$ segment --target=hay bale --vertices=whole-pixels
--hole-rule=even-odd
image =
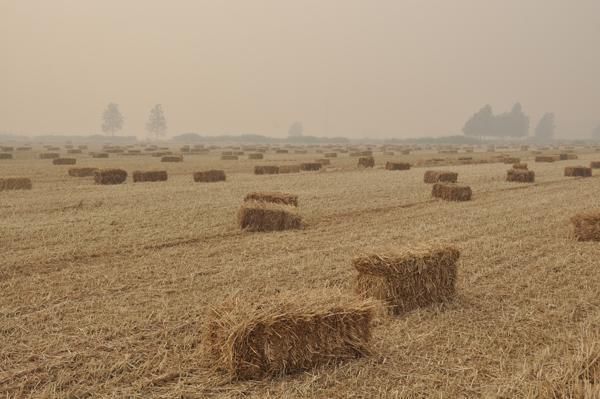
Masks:
[[[547,156],[541,155],[535,157],[535,162],[554,162],[558,159],[554,156]]]
[[[458,173],[454,172],[447,171],[443,171],[427,170],[424,175],[424,182],[429,184],[434,183],[442,182],[451,183],[457,183]]]
[[[526,163],[516,163],[512,165],[513,169],[527,170],[528,168],[528,164]]]
[[[359,273],[355,281],[355,291],[365,298],[373,298],[384,301],[391,312],[397,314],[405,312],[421,307],[450,300],[455,294],[455,285],[457,274],[457,262],[461,253],[452,246],[429,248],[411,248],[396,253],[374,254],[366,254],[353,259],[352,264]]]
[[[60,154],[58,153],[40,153],[39,156],[40,159],[56,159],[60,157]]]
[[[432,196],[436,198],[440,198],[444,200],[451,201],[467,201],[471,200],[472,195],[472,191],[470,187],[465,185],[460,185],[453,183],[435,183],[432,190]]]
[[[520,158],[516,157],[507,157],[503,158],[503,163],[506,164],[515,164],[520,163]]]
[[[564,176],[571,177],[591,177],[592,175],[592,170],[590,167],[580,166],[568,166],[570,167],[565,167],[564,172]]]
[[[132,176],[134,183],[139,182],[151,182],[168,181],[168,176],[167,171],[134,171]]]
[[[512,182],[516,182],[531,183],[535,181],[535,175],[534,171],[530,171],[526,169],[511,169],[507,171],[507,175],[506,180]]]
[[[295,206],[296,208],[298,205],[298,196],[293,194],[288,193],[272,192],[253,192],[246,195],[243,202],[254,201],[259,201],[279,204]]]
[[[337,153],[333,152],[331,153],[325,153],[324,156],[326,158],[337,158]]]
[[[32,149],[33,148],[28,146],[24,146],[22,147],[18,147],[17,146],[16,151],[31,151]]]
[[[109,156],[109,154],[107,153],[92,153],[92,157],[95,158],[108,158]]]
[[[255,201],[243,203],[238,213],[238,222],[241,229],[249,231],[277,231],[294,229],[298,229],[302,227],[302,221],[300,215],[297,214],[294,207],[283,205]]]
[[[127,175],[127,171],[120,169],[100,169],[95,172],[94,177],[96,184],[107,185],[121,184],[126,181]]]
[[[314,162],[317,162],[324,166],[327,166],[331,164],[331,163],[330,159],[326,159],[328,158],[324,159],[318,159]]]
[[[67,154],[82,154],[82,150],[80,149],[68,149],[67,152]]]
[[[53,159],[53,164],[56,165],[72,165],[76,164],[76,159],[74,158],[57,158]]]
[[[10,146],[0,146],[0,151],[5,152],[12,152],[14,151],[14,147]]]
[[[254,174],[258,175],[271,174],[278,174],[279,172],[279,166],[271,165],[264,165],[260,166],[258,165],[254,167]]]
[[[385,169],[388,170],[409,170],[411,166],[410,163],[398,162],[388,162],[390,161],[386,162]]]
[[[0,191],[9,190],[28,190],[32,189],[32,181],[28,178],[0,178]]]
[[[593,169],[600,169],[600,161],[591,161],[590,164],[590,168]]]
[[[358,160],[358,165],[359,167],[370,168],[374,167],[375,163],[375,161],[373,157],[371,156],[361,156]]]
[[[248,159],[259,160],[264,158],[264,154],[262,153],[251,153],[248,155]]]
[[[316,162],[311,162],[307,163],[301,163],[300,165],[300,169],[303,171],[316,171],[320,170],[322,166],[320,163]]]
[[[194,172],[193,177],[195,182],[217,182],[226,180],[226,173],[222,170],[206,170],[208,171]]]
[[[573,224],[574,234],[575,238],[579,241],[600,241],[600,210],[596,210],[577,214],[571,218],[571,223]]]
[[[275,152],[278,154],[288,154],[289,152],[288,150],[284,149],[277,149]]]
[[[83,167],[81,168],[70,168],[68,171],[68,175],[74,177],[87,177],[94,176],[96,171],[98,170],[97,168],[89,167]]]
[[[183,156],[164,156],[161,158],[161,162],[183,162]]]
[[[300,171],[300,165],[283,165],[279,166],[279,172],[280,174],[295,173],[299,173]]]
[[[227,373],[231,378],[243,380],[274,377],[324,366],[333,365],[370,354],[371,328],[376,306],[375,302],[344,295],[336,290],[328,289],[315,291],[311,290],[298,293],[283,292],[257,303],[251,303],[245,299],[223,304],[211,312],[206,324],[204,339],[207,358],[216,370]]]
[[[10,153],[0,153],[0,159],[6,160],[9,159],[13,159],[13,155]]]

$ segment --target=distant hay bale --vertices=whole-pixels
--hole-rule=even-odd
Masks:
[[[56,153],[40,153],[39,156],[40,159],[56,159],[60,157],[60,154]]]
[[[571,219],[571,223],[573,224],[574,234],[575,238],[579,241],[600,241],[600,210],[595,210],[574,215]]]
[[[109,158],[109,154],[107,153],[92,153],[92,157],[95,158]]]
[[[453,183],[435,183],[432,190],[432,196],[436,198],[440,198],[444,200],[451,201],[467,201],[471,200],[472,195],[472,191],[470,187],[465,185],[460,185]]]
[[[536,156],[535,158],[535,162],[554,162],[558,159],[554,156],[548,156],[543,155],[539,156]]]
[[[94,175],[95,181],[96,184],[107,185],[121,184],[126,181],[127,175],[127,171],[120,169],[102,169],[96,171]]]
[[[355,281],[355,289],[362,297],[373,298],[384,301],[392,313],[399,314],[436,303],[449,301],[455,294],[455,285],[457,277],[457,262],[461,253],[457,249],[451,246],[429,248],[410,248],[397,253],[367,254],[353,258],[352,264],[359,273]]]
[[[80,149],[68,149],[67,152],[67,154],[82,154],[82,150]]]
[[[24,146],[22,147],[18,147],[17,146],[16,151],[31,151],[32,149],[33,148],[28,146]]]
[[[591,161],[590,164],[590,168],[593,169],[600,169],[600,161]]]
[[[388,170],[409,170],[411,166],[410,163],[400,162],[388,162],[390,161],[386,162],[385,169]]]
[[[183,162],[183,157],[181,156],[164,156],[161,158],[161,162]]]
[[[89,167],[82,167],[80,168],[70,168],[68,171],[69,176],[76,177],[87,177],[94,176],[96,171],[98,170],[97,168]]]
[[[53,164],[56,165],[72,165],[76,164],[76,159],[74,158],[57,158],[53,159]]]
[[[564,172],[564,176],[571,177],[588,177],[592,176],[592,170],[590,167],[580,166],[568,166],[570,167],[565,167]]]
[[[253,192],[246,195],[243,202],[258,201],[278,204],[289,205],[297,207],[298,205],[298,196],[294,194],[278,192]]]
[[[279,173],[282,174],[295,173],[299,173],[300,171],[300,165],[280,165],[279,168]]]
[[[297,293],[285,292],[267,298],[258,303],[250,303],[246,300],[235,300],[214,309],[207,320],[204,336],[206,355],[216,371],[227,373],[232,379],[245,380],[280,376],[324,366],[334,365],[370,354],[371,326],[377,304],[373,301],[344,295],[336,290],[310,290]]]
[[[194,172],[193,177],[195,182],[217,182],[226,180],[226,173],[222,170],[206,170],[208,171]]]
[[[11,159],[13,159],[13,155],[10,153],[0,153],[0,159],[6,160]]]
[[[14,147],[10,146],[0,146],[0,151],[5,152],[12,152],[14,151]]]
[[[512,165],[513,169],[527,170],[528,168],[528,164],[526,163],[516,163]]]
[[[311,162],[307,163],[301,163],[300,165],[300,169],[303,171],[316,171],[320,170],[322,166],[320,163],[314,162]]]
[[[371,156],[366,156],[364,157],[360,157],[358,160],[358,165],[359,167],[368,168],[373,168],[375,164],[375,161],[373,157]]]
[[[271,174],[278,174],[279,172],[279,166],[271,165],[258,165],[254,167],[254,174],[258,175]]]
[[[289,151],[285,149],[277,149],[275,152],[278,154],[285,154],[289,153]]]
[[[248,159],[259,160],[264,158],[264,154],[260,153],[251,153],[248,155]]]
[[[512,182],[517,182],[530,183],[535,181],[535,175],[534,171],[530,171],[526,169],[511,169],[507,171],[507,175],[506,180]]]
[[[325,153],[324,156],[326,158],[337,158],[337,153],[333,152],[331,153]]]
[[[559,156],[560,160],[573,160],[578,159],[578,158],[577,154],[571,153],[560,153]]]
[[[278,231],[294,229],[300,229],[302,226],[302,220],[299,214],[297,214],[295,208],[290,206],[268,203],[257,201],[248,202],[243,203],[238,213],[238,222],[241,229],[248,231],[262,231],[266,232],[271,231]]]
[[[503,158],[503,163],[506,164],[513,164],[520,163],[520,158],[516,157],[507,157]]]
[[[326,166],[330,165],[331,163],[330,159],[324,158],[326,159],[318,159],[315,161],[321,164],[321,165]]]
[[[452,183],[457,183],[458,173],[454,172],[447,171],[443,171],[427,170],[424,175],[424,182],[429,184],[441,182]]]
[[[0,191],[9,190],[28,190],[32,189],[32,181],[28,178],[0,178]]]
[[[168,181],[168,176],[167,171],[134,171],[132,175],[133,181],[134,183],[139,182],[151,182]]]

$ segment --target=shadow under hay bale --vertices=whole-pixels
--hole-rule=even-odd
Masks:
[[[246,195],[244,199],[245,202],[252,201],[259,201],[279,204],[295,206],[298,207],[298,196],[293,194],[288,193],[268,192],[253,192]]]
[[[259,160],[264,158],[264,154],[260,153],[252,153],[248,155],[248,159],[255,160]]]
[[[89,167],[83,167],[81,168],[70,168],[68,171],[69,176],[76,177],[87,177],[94,176],[96,171],[98,170],[97,168]]]
[[[52,163],[55,165],[72,165],[76,164],[76,159],[74,158],[55,158]]]
[[[0,153],[0,159],[2,160],[6,160],[13,159],[13,155],[10,153]]]
[[[125,182],[127,177],[127,171],[120,169],[102,169],[96,171],[94,175],[94,179],[96,184],[106,185],[110,185],[121,184]]]
[[[432,189],[432,196],[435,198],[440,198],[444,200],[451,201],[467,201],[471,200],[472,195],[472,191],[470,187],[465,185],[460,185],[453,183],[435,183]]]
[[[322,166],[320,163],[315,162],[312,162],[308,163],[304,163],[300,164],[300,169],[303,171],[316,171],[320,170]]]
[[[254,167],[254,174],[258,175],[273,174],[278,174],[279,172],[279,166],[269,165],[267,165],[259,166],[258,165]]]
[[[396,253],[380,254],[368,254],[354,258],[352,264],[359,273],[355,281],[355,290],[359,295],[384,301],[392,313],[398,314],[410,311],[417,308],[448,301],[455,295],[455,286],[457,275],[457,262],[461,253],[455,248],[448,246],[428,249],[415,248]]]
[[[363,156],[365,157],[360,157],[358,160],[358,165],[359,167],[368,168],[373,168],[375,165],[375,161],[373,157],[371,156]]]
[[[209,171],[194,172],[193,177],[195,182],[217,182],[226,180],[226,173],[222,170],[207,170]]]
[[[526,170],[528,169],[528,164],[526,163],[516,163],[512,165],[513,169]]]
[[[446,171],[441,171],[427,170],[424,175],[424,182],[429,184],[434,183],[442,182],[451,183],[457,183],[458,173],[454,172]]]
[[[295,208],[291,206],[268,203],[257,201],[248,201],[241,205],[238,214],[238,224],[242,230],[257,232],[260,231],[266,232],[271,231],[278,231],[296,229],[302,228],[302,221],[301,216],[297,213]]]
[[[32,189],[32,181],[28,178],[0,178],[0,191],[9,190],[28,190]]]
[[[591,177],[592,175],[592,170],[590,167],[580,166],[568,166],[570,167],[565,167],[564,172],[564,176],[571,177]]]
[[[574,234],[575,238],[579,241],[600,241],[600,210],[596,210],[577,214],[570,219],[573,226]]]
[[[279,166],[279,173],[282,174],[295,173],[299,173],[300,171],[300,165],[283,165]]]
[[[183,157],[181,156],[164,156],[161,158],[161,162],[183,162]]]
[[[301,293],[282,293],[258,303],[249,303],[245,300],[233,301],[213,310],[206,324],[204,343],[206,355],[216,371],[227,373],[232,379],[244,380],[275,377],[324,366],[340,364],[369,354],[372,322],[377,304],[373,301],[344,295],[336,290],[301,291]]]
[[[132,175],[133,181],[134,183],[139,182],[153,182],[168,181],[168,176],[167,171],[134,171]]]
[[[507,171],[507,175],[506,180],[510,182],[514,182],[531,183],[535,181],[535,172],[524,169],[512,169]]]
[[[388,170],[409,170],[411,166],[409,163],[399,162],[388,162],[390,161],[386,162],[385,169]]]

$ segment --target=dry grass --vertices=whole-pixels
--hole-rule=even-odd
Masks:
[[[298,206],[298,196],[293,194],[288,193],[276,192],[253,192],[245,195],[244,201],[260,201],[265,202],[285,205]]]

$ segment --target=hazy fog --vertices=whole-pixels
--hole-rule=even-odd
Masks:
[[[160,102],[166,113],[170,135],[188,131],[203,133],[259,133],[284,136],[291,122],[302,120],[306,134],[357,137],[405,137],[459,133],[468,117],[488,102],[499,112],[508,110],[518,100],[532,119],[532,129],[545,111],[555,112],[558,136],[586,136],[600,121],[600,0],[386,0],[234,0],[0,0],[0,131],[79,134],[100,133],[101,113],[110,101],[118,103],[126,119],[122,134],[145,135],[144,127],[150,108]]]

